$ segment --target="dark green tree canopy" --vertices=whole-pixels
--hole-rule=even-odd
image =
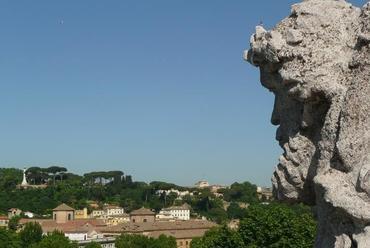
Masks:
[[[18,235],[13,231],[11,230],[7,230],[4,228],[0,228],[0,247],[13,248],[23,248],[21,240],[20,240]]]
[[[41,227],[39,223],[35,222],[28,222],[19,233],[19,236],[22,242],[24,248],[25,247],[26,248],[31,246],[41,241],[43,232]]]
[[[257,248],[261,247],[270,248],[278,248],[282,247],[289,248],[309,248],[313,247],[316,230],[316,223],[309,209],[309,208],[300,205],[293,207],[280,204],[263,205],[259,204],[250,206],[246,211],[244,219],[241,222],[238,230],[231,230],[224,226],[207,232],[205,236],[201,238],[193,240],[191,244],[191,248],[213,248],[217,247],[222,248]]]
[[[117,238],[115,244],[116,248],[176,248],[177,246],[175,238],[171,237],[168,237],[164,235],[159,236],[157,239],[148,237],[142,235],[122,234],[121,236]]]
[[[84,247],[86,248],[102,248],[102,247],[99,243],[93,242],[91,242]]]

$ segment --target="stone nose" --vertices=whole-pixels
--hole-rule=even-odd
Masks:
[[[275,99],[273,110],[271,116],[271,123],[276,126],[279,125],[280,125],[280,118],[279,107],[277,102],[278,100],[276,96]]]

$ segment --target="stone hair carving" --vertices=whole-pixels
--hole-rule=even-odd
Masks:
[[[360,9],[343,0],[307,0],[292,6],[291,14],[270,31],[266,31],[262,26],[256,26],[256,32],[251,38],[251,47],[244,57],[252,64],[260,68],[262,85],[274,93],[275,101],[271,122],[278,127],[276,137],[284,151],[272,178],[274,193],[279,200],[291,202],[302,202],[316,206],[319,224],[316,247],[359,247],[370,247],[370,2]]]

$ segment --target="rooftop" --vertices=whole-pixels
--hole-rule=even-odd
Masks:
[[[118,224],[120,225],[106,227],[102,229],[102,232],[113,233],[119,233],[123,232],[130,233],[140,233],[145,232],[164,231],[187,230],[192,230],[196,229],[207,230],[217,225],[213,222],[202,220],[190,220],[188,221],[169,221],[153,222],[135,223],[131,223],[133,222]]]
[[[63,204],[60,205],[53,209],[53,211],[73,211],[75,210],[71,207],[63,203]]]
[[[162,209],[166,211],[175,210],[189,210],[192,208],[186,203],[181,206],[174,206],[167,208]]]
[[[142,207],[142,208],[135,210],[130,213],[130,215],[155,215],[155,213],[149,209]]]
[[[53,220],[47,219],[21,219],[19,223],[21,224],[25,224],[31,222],[36,222],[40,224],[44,233],[51,232],[55,230],[57,230],[61,231],[65,233],[82,233],[89,232],[93,230],[98,230],[98,229],[106,226],[106,224],[102,221],[104,220],[92,219],[88,219],[72,220],[65,223],[57,223]]]

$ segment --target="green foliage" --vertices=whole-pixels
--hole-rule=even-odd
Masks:
[[[161,235],[158,237],[159,238],[154,240],[154,244],[153,248],[176,248],[177,246],[176,239],[174,237],[164,236],[166,235]]]
[[[23,248],[22,243],[18,236],[15,232],[11,230],[7,230],[4,228],[0,228],[0,247],[13,248]]]
[[[248,182],[243,182],[245,183],[233,183],[230,187],[230,188],[220,190],[220,192],[224,194],[224,199],[229,202],[240,202],[249,203],[249,204],[258,202],[257,191],[257,186]]]
[[[194,212],[198,213],[203,216],[207,217],[207,218],[220,224],[226,221],[227,219],[227,214],[225,210],[224,211],[223,201],[220,199],[216,197],[208,190],[204,190],[199,194],[197,194],[192,197],[184,197],[184,201],[190,205],[194,211]]]
[[[224,208],[224,203],[222,199],[217,197],[208,189],[198,189],[182,187],[170,183],[155,181],[148,184],[144,182],[137,182],[133,181],[131,176],[125,174],[121,171],[94,171],[81,176],[70,173],[64,167],[53,166],[46,168],[32,167],[27,170],[28,180],[33,184],[48,183],[48,187],[44,189],[16,189],[16,185],[22,180],[22,171],[15,169],[0,169],[0,212],[6,213],[9,208],[17,207],[25,211],[31,211],[40,217],[51,216],[51,210],[61,203],[65,203],[76,209],[80,209],[85,207],[89,207],[88,201],[94,201],[100,203],[107,203],[119,205],[125,208],[127,212],[137,209],[143,206],[158,211],[165,207],[187,203],[192,207],[192,213],[195,217],[196,213],[220,224],[225,222],[229,219],[242,217],[245,213],[234,204],[226,211]],[[256,190],[256,186],[247,182],[242,183],[235,183],[228,189],[221,190],[224,194],[224,200],[231,202],[240,202],[251,203],[257,201]],[[193,196],[188,195],[179,200],[176,193],[165,194],[167,193],[157,194],[157,190],[170,190],[168,189],[186,190],[194,193]]]
[[[241,248],[255,248],[259,247],[274,248],[284,247],[289,248],[306,248],[313,247],[316,230],[316,224],[308,208],[301,205],[290,207],[285,205],[279,204],[263,205],[259,204],[250,206],[245,213],[245,218],[241,221],[239,229],[235,231],[231,230],[224,226],[219,228],[211,229],[203,238],[194,239],[190,246],[193,248],[226,248],[230,247]]]
[[[293,248],[300,247],[304,248],[313,247],[316,230],[316,224],[310,212],[307,212],[298,214],[295,210],[285,205],[277,204],[272,204],[270,205],[260,205],[250,206],[247,212],[247,216],[241,221],[240,225],[239,232],[246,245],[249,247],[282,247]]]
[[[19,221],[21,217],[19,216],[14,216],[9,220],[8,224],[8,228],[11,230],[15,231],[17,230],[19,225]]]
[[[41,241],[43,232],[41,227],[39,223],[35,222],[28,222],[24,227],[19,233],[19,235],[23,245],[25,248],[37,243]]]
[[[77,244],[72,242],[66,237],[65,237],[63,233],[57,231],[53,231],[55,232],[50,233],[44,237],[43,238],[40,242],[36,244],[31,246],[31,248],[78,248],[78,246]]]
[[[117,238],[115,244],[116,248],[175,248],[177,247],[175,238],[172,237],[168,237],[164,235],[159,236],[158,239],[156,239],[140,235],[122,234],[121,236]]]
[[[102,247],[99,243],[93,242],[91,242],[84,247],[86,248],[102,248]]]
[[[240,207],[238,203],[232,202],[228,208],[227,210],[227,214],[229,219],[241,219],[245,217],[246,215],[247,210]]]
[[[15,188],[17,184],[21,183],[22,179],[22,171],[18,169],[10,168],[0,168],[0,189],[3,190],[11,190]]]
[[[239,234],[237,231],[230,230],[227,226],[223,226],[219,228],[214,228],[209,231],[201,238],[194,239],[191,243],[191,248],[241,248],[245,247],[244,243]]]

